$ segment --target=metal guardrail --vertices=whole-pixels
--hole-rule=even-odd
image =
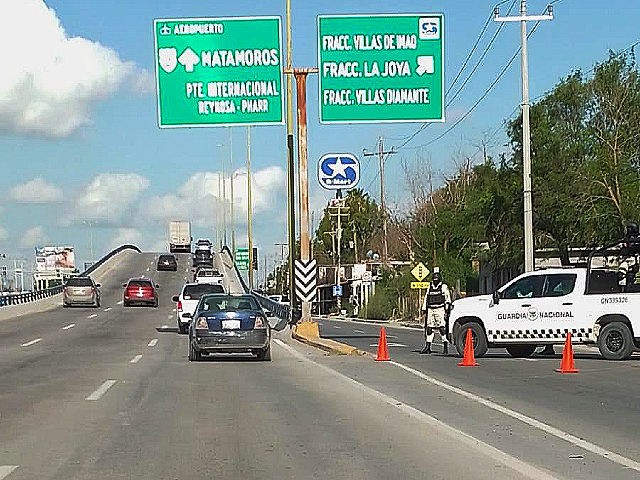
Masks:
[[[227,246],[223,246],[222,252],[227,254],[231,260],[238,278],[245,292],[246,293],[250,293],[257,299],[259,303],[264,309],[269,311],[281,320],[272,328],[278,331],[285,329],[288,324],[297,322],[296,318],[292,323],[292,311],[289,305],[286,305],[275,301],[265,296],[254,290],[250,290],[246,284],[233,258],[233,256],[230,250]]]
[[[62,285],[47,289],[23,293],[0,295],[0,307],[27,303],[56,295],[62,292],[63,287]],[[112,257],[125,250],[134,250],[140,253],[141,251],[137,246],[127,244],[116,248],[103,257],[79,275],[85,276],[89,275]]]
[[[58,294],[62,292],[63,286],[57,286],[52,288],[44,290],[34,291],[23,293],[13,293],[0,296],[0,307],[28,303],[37,300],[43,299]]]

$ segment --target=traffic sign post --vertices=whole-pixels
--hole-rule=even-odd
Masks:
[[[282,92],[281,26],[279,17],[230,17],[224,18],[160,19],[154,20],[158,121],[161,128],[284,124],[284,96]]]
[[[250,261],[249,256],[249,249],[246,247],[237,247],[235,253],[235,262],[238,269],[246,271],[249,270],[249,265]]]
[[[335,15],[318,16],[318,45],[320,121],[324,123],[387,122],[444,122],[444,14],[386,14],[379,15],[333,16]]]

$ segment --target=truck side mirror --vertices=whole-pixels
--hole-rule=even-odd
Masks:
[[[498,303],[499,305],[500,298],[500,294],[498,290],[494,291],[492,297],[493,299],[493,303],[497,305]]]

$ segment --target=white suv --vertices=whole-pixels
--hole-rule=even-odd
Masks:
[[[223,286],[219,284],[203,283],[188,283],[183,286],[180,295],[172,297],[172,300],[177,303],[176,312],[178,329],[180,333],[187,333],[189,324],[199,301],[203,295],[215,293],[225,293]]]

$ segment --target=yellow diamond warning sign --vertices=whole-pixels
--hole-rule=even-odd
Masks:
[[[412,275],[419,281],[417,282],[422,282],[429,274],[430,272],[428,268],[421,262],[420,261],[411,271]]]

